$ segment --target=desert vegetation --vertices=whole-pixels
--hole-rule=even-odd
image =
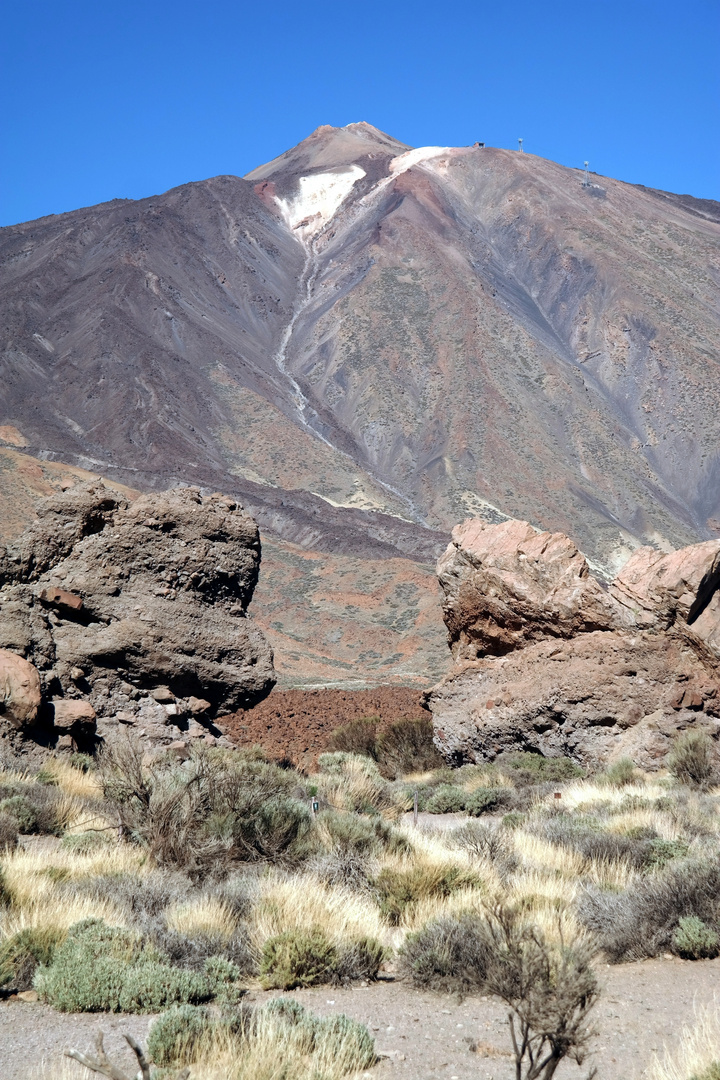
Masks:
[[[145,1053],[160,1076],[269,1077],[280,1054],[287,1079],[342,1077],[372,1066],[375,1050],[367,1030],[344,1016],[322,1020],[284,996],[251,1007],[244,999],[248,989],[286,992],[298,987],[373,981],[387,965],[413,985],[442,993],[494,995],[509,1008],[508,1046],[524,1079],[550,1078],[564,1057],[582,1062],[591,1040],[596,958],[618,964],[668,952],[697,961],[720,954],[720,822],[709,748],[696,738],[680,737],[664,774],[644,775],[625,760],[590,778],[572,761],[526,753],[501,757],[495,764],[413,769],[413,745],[423,765],[434,759],[420,732],[395,726],[392,763],[378,751],[378,738],[362,747],[341,731],[338,749],[320,756],[317,772],[308,776],[272,763],[258,750],[193,749],[183,761],[169,753],[149,759],[130,738],[96,756],[50,757],[40,770],[23,770],[8,761],[0,774],[0,986],[7,992],[31,989],[60,1012],[158,1012]],[[692,1077],[675,1060],[662,1067],[675,1080]],[[433,815],[458,814],[437,828]],[[412,810],[416,796],[420,821],[414,825]]]

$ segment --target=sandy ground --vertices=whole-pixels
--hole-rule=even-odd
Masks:
[[[495,1001],[476,996],[463,1001],[413,990],[401,982],[383,981],[373,985],[348,989],[322,988],[292,992],[293,996],[320,1014],[343,1012],[369,1025],[383,1059],[367,1075],[375,1080],[512,1080],[515,1071],[508,1053],[509,1037],[504,1009]],[[693,963],[672,959],[659,959],[636,964],[599,968],[603,992],[596,1010],[597,1036],[592,1057],[582,1070],[563,1064],[556,1075],[562,1080],[580,1080],[591,1064],[598,1067],[598,1080],[639,1080],[656,1052],[676,1042],[684,1025],[693,1021],[695,1007],[711,1003],[720,986],[720,960]],[[129,1072],[133,1061],[121,1037],[127,1031],[144,1043],[151,1020],[148,1016],[62,1015],[43,1005],[11,999],[0,1004],[0,1055],[2,1080],[29,1080],[43,1066],[58,1060],[64,1048],[91,1049],[95,1033],[100,1029],[106,1034],[106,1047],[118,1065],[124,1063]],[[266,1001],[269,995],[258,992],[249,995],[251,1000]],[[478,1043],[479,1051],[471,1051],[470,1042]],[[90,1076],[77,1066],[78,1077]]]

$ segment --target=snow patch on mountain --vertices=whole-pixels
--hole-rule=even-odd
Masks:
[[[317,235],[333,217],[358,180],[367,174],[356,163],[335,171],[299,177],[299,193],[288,199],[277,198],[278,207],[289,226],[301,240],[306,241]]]
[[[395,158],[390,162],[389,169],[391,175],[396,176],[417,165],[435,158],[449,155],[454,148],[429,146],[430,147],[422,147],[411,150]]]

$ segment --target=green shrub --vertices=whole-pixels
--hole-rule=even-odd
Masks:
[[[186,1004],[175,1006],[157,1018],[150,1028],[147,1047],[149,1056],[155,1065],[163,1067],[168,1066],[192,1064],[201,1040],[211,1032],[214,1026],[212,1015],[206,1007]]]
[[[662,871],[643,877],[622,893],[608,892],[588,886],[580,898],[578,913],[582,921],[593,934],[612,962],[633,961],[655,956],[671,947],[674,933],[682,919],[692,914],[710,926],[720,923],[720,867],[716,860],[705,861],[688,859],[672,860]]]
[[[516,811],[511,811],[503,816],[502,821],[503,826],[508,829],[515,829],[520,827],[525,823],[527,816],[526,814]]]
[[[539,753],[524,752],[513,754],[505,754],[499,759],[498,764],[504,770],[508,770],[513,774],[513,778],[519,783],[559,782],[574,779],[584,775],[584,770],[572,760],[564,756],[552,757],[545,757]]]
[[[98,849],[108,844],[109,839],[106,833],[93,831],[73,834],[69,833],[63,836],[60,845],[62,849],[80,854],[86,854]]]
[[[649,844],[650,855],[648,861],[649,867],[653,869],[659,869],[663,867],[672,860],[678,858],[683,858],[688,855],[689,847],[685,841],[679,840],[668,841],[661,838],[653,838]]]
[[[468,815],[477,817],[483,814],[495,812],[506,807],[511,804],[512,792],[506,788],[494,788],[480,787],[467,796],[465,802],[465,810]]]
[[[692,959],[712,958],[720,954],[720,936],[697,916],[693,915],[681,918],[672,939],[673,946],[679,955]]]
[[[669,771],[682,783],[698,787],[706,786],[714,773],[714,744],[706,732],[687,730],[675,739],[667,761]]]
[[[438,814],[460,812],[465,809],[466,801],[466,794],[461,788],[450,784],[445,784],[438,787],[425,803],[425,810],[430,813]]]
[[[334,970],[332,974],[334,982],[345,983],[360,980],[372,981],[376,979],[381,965],[385,959],[386,951],[382,945],[375,939],[371,937],[364,937],[345,943],[338,947]]]
[[[427,866],[414,866],[404,870],[384,869],[377,878],[375,883],[380,903],[380,911],[394,925],[399,924],[407,908],[421,900],[433,896],[447,897],[459,889],[470,886],[476,886],[480,883],[476,876],[457,867]]]
[[[308,930],[292,929],[268,939],[264,945],[261,964],[261,981],[264,988],[291,989],[319,984],[330,980],[337,965],[337,950],[329,941],[321,928],[315,927]]]
[[[297,800],[283,795],[278,795],[256,805],[236,806],[222,820],[220,835],[225,834],[232,842],[232,850],[243,860],[294,861],[309,853],[309,846],[306,842],[312,827],[312,819],[309,809]]]
[[[170,966],[162,953],[143,942],[141,938],[125,930],[108,926],[97,920],[85,920],[71,928],[64,942],[57,947],[49,965],[39,966],[33,983],[41,999],[64,1012],[109,1011],[149,1013],[177,1003],[195,1003],[208,1000],[213,993],[209,981],[204,975]]]
[[[433,725],[430,716],[416,719],[401,719],[389,725],[376,738],[376,756],[382,773],[391,778],[411,772],[424,772],[440,767],[444,762],[433,741]]]
[[[17,990],[27,990],[32,986],[35,970],[39,964],[50,964],[56,947],[61,939],[61,933],[54,930],[27,928],[4,940],[0,946],[0,986],[10,986]]]
[[[328,744],[329,750],[364,755],[372,758],[376,758],[376,737],[379,718],[373,717],[355,719],[346,724],[339,727],[332,732]]]
[[[18,832],[22,834],[31,834],[37,830],[38,820],[36,809],[24,795],[15,795],[0,801],[0,812],[16,820]]]
[[[399,969],[414,985],[432,990],[463,994],[482,991],[490,955],[484,920],[475,914],[465,913],[455,917],[446,917],[430,921],[420,931],[408,935],[399,952]]]
[[[374,1064],[376,1060],[374,1041],[366,1026],[343,1014],[336,1014],[321,1018],[314,1017],[315,1041],[318,1048],[322,1047],[325,1057],[331,1057],[336,1071],[335,1075],[342,1076],[349,1072],[368,1068]]]
[[[600,778],[609,785],[615,787],[622,787],[633,782],[635,775],[635,764],[629,757],[623,757],[606,768]]]
[[[330,810],[326,810],[317,815],[316,823],[319,830],[326,832],[331,850],[344,853],[351,853],[361,855],[369,855],[384,849],[394,850],[405,843],[386,821],[380,817],[370,817]]]

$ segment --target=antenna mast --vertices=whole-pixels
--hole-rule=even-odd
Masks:
[[[518,138],[519,150],[520,153],[523,153],[523,138]]]
[[[585,187],[589,187],[591,186],[589,178],[589,162],[584,160],[584,167],[585,173],[582,186]]]

